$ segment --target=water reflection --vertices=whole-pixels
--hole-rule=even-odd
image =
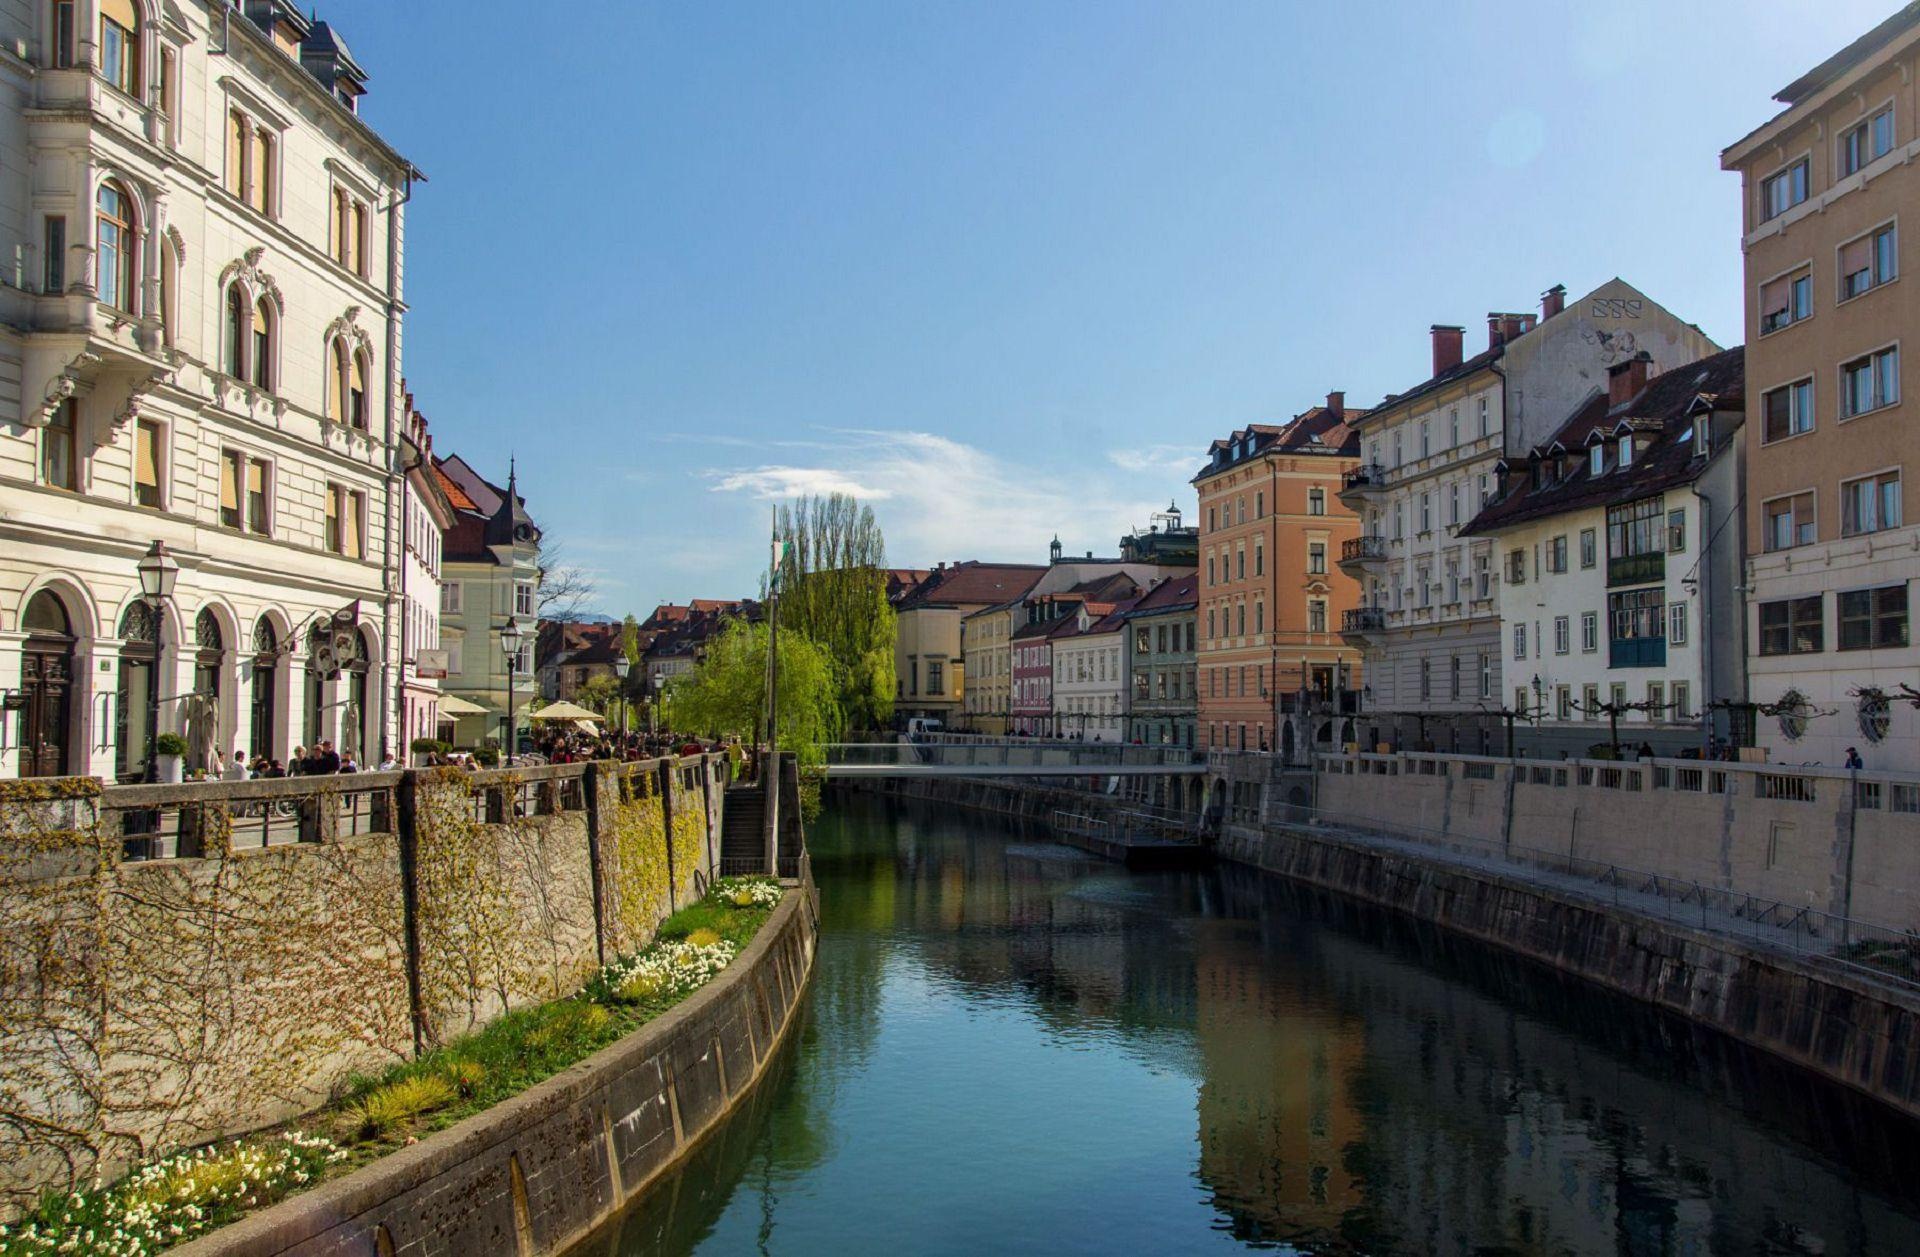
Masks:
[[[1129,876],[1060,848],[963,820],[854,802],[834,812],[813,836],[824,924],[813,994],[787,1054],[744,1112],[584,1253],[1193,1252],[1271,1248],[1337,1252],[1899,1253],[1920,1251],[1920,1205],[1911,1178],[1920,1131],[1845,1093],[1685,1024],[1396,917],[1233,868],[1202,875]]]

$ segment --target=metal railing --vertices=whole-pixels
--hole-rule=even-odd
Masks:
[[[1708,932],[1741,938],[1875,978],[1920,986],[1920,932],[1903,929],[1609,861],[1588,859],[1573,853],[1484,840],[1396,822],[1391,828],[1372,829],[1312,807],[1307,828],[1365,844],[1404,847],[1474,857],[1485,869],[1510,875],[1549,874],[1564,880],[1561,886],[1607,901],[1617,908],[1639,912]]]
[[[1384,629],[1386,612],[1384,608],[1372,607],[1360,607],[1344,611],[1342,617],[1342,632],[1356,632],[1379,631]]]
[[[826,746],[826,771],[829,776],[934,775],[1085,776],[1175,775],[1201,772],[1204,758],[1196,751],[1181,747],[1053,740],[957,741],[923,739],[888,743],[845,743]]]
[[[1341,563],[1360,562],[1385,559],[1387,550],[1386,539],[1378,535],[1369,534],[1348,539],[1342,543],[1340,559]]]

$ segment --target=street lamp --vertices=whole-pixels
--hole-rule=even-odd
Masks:
[[[148,724],[146,734],[146,780],[158,781],[158,759],[154,745],[158,735],[161,676],[161,648],[166,606],[172,599],[181,566],[167,550],[163,541],[156,539],[136,565],[143,596],[153,609],[155,619],[153,672],[149,680]]]
[[[625,744],[628,731],[628,710],[629,702],[625,683],[631,669],[631,661],[623,650],[617,657],[614,663],[614,667],[619,683],[619,694],[621,721],[621,753],[624,758]]]
[[[523,633],[517,621],[509,618],[501,633],[502,646],[506,656],[508,706],[506,767],[512,767],[517,747],[516,706],[516,678]]]

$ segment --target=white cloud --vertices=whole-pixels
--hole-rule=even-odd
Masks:
[[[894,564],[919,566],[969,559],[1044,563],[1048,545],[1057,534],[1069,553],[1091,549],[1102,556],[1115,554],[1121,535],[1144,523],[1159,504],[1160,490],[1142,497],[1122,491],[1097,462],[1076,462],[1057,468],[1008,463],[977,447],[930,432],[837,430],[819,444],[824,457],[812,466],[779,465],[709,471],[716,493],[745,493],[760,499],[782,499],[802,493],[848,492],[875,506]]]
[[[1122,470],[1135,473],[1178,473],[1184,482],[1202,460],[1191,445],[1171,444],[1158,444],[1138,448],[1109,450],[1109,460]]]

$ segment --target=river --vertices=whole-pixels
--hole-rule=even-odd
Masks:
[[[672,1174],[578,1254],[932,1254],[1223,1253],[1251,1248],[1362,1253],[1920,1253],[1920,1129],[1827,1084],[1678,1020],[1398,917],[1232,866],[1200,874],[1136,874],[978,819],[857,800],[836,802],[810,834],[823,917],[814,987],[793,1039],[752,1099]]]

